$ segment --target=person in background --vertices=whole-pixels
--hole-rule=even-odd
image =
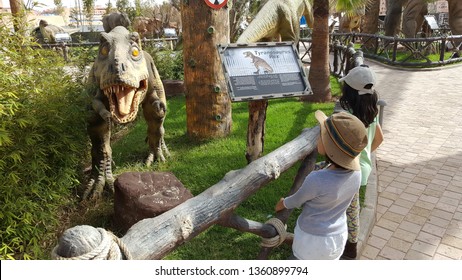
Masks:
[[[360,65],[350,70],[348,74],[338,81],[343,82],[342,95],[340,98],[340,104],[342,108],[357,117],[364,124],[368,138],[367,145],[360,155],[361,177],[361,187],[365,187],[372,169],[372,164],[371,154],[383,141],[383,133],[378,118],[378,94],[374,87],[376,84],[376,77],[374,72],[366,65]],[[356,259],[357,255],[357,246],[359,230],[359,214],[360,212],[359,191],[355,196],[347,210],[348,234],[348,239],[343,253],[341,259]]]

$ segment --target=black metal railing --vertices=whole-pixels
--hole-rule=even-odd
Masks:
[[[461,53],[462,39],[462,35],[456,35],[422,38],[402,38],[385,36],[373,34],[353,33],[331,33],[331,50],[333,53],[337,49],[342,49],[350,43],[354,43],[355,49],[363,51],[364,57],[373,59],[386,64],[405,67],[413,67],[417,68],[441,66],[462,61]],[[305,47],[306,51],[302,56],[302,61],[309,63],[309,61],[304,61],[305,57],[309,58],[311,49],[311,38],[301,38],[300,41]],[[343,52],[338,52],[339,60],[342,60]]]

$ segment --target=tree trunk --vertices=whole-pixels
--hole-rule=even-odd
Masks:
[[[263,155],[264,147],[265,130],[266,116],[266,112],[268,105],[268,100],[258,100],[256,101],[249,101],[248,105],[249,111],[249,117],[247,133],[247,137],[246,158],[248,163],[249,163],[257,159]]]
[[[366,4],[364,20],[363,20],[361,28],[362,32],[363,33],[372,34],[376,34],[378,31],[378,23],[380,7],[380,0],[372,0],[367,6]]]
[[[13,18],[13,24],[14,30],[15,32],[19,32],[20,28],[19,25],[20,27],[19,23],[21,19],[22,7],[23,7],[22,2],[21,0],[10,0],[10,5],[11,11]]]
[[[182,1],[181,11],[183,28],[184,79],[186,96],[187,135],[194,139],[203,140],[226,136],[230,133],[232,124],[231,105],[221,63],[216,45],[229,43],[229,18],[227,5],[218,10],[210,8],[203,0]]]
[[[314,95],[303,97],[301,100],[313,102],[327,102],[331,100],[330,76],[329,63],[329,26],[328,22],[329,14],[329,0],[314,0],[313,5],[314,22],[313,26],[312,39],[312,58],[309,74],[309,81]]]
[[[385,36],[390,36],[392,37],[399,33],[402,21],[402,8],[404,4],[405,4],[407,0],[388,0],[387,3],[387,10],[384,25],[385,32]]]

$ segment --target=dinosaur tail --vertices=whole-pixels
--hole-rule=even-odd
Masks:
[[[257,16],[252,20],[248,26],[243,32],[239,38],[238,37],[237,43],[252,43],[256,42],[261,41],[261,39],[275,35],[278,23],[274,18],[278,18],[273,15],[278,12],[276,10],[265,5],[257,14]]]

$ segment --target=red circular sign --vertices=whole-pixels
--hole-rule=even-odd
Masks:
[[[219,9],[226,5],[228,1],[229,0],[204,0],[206,4],[210,7],[214,9]]]

